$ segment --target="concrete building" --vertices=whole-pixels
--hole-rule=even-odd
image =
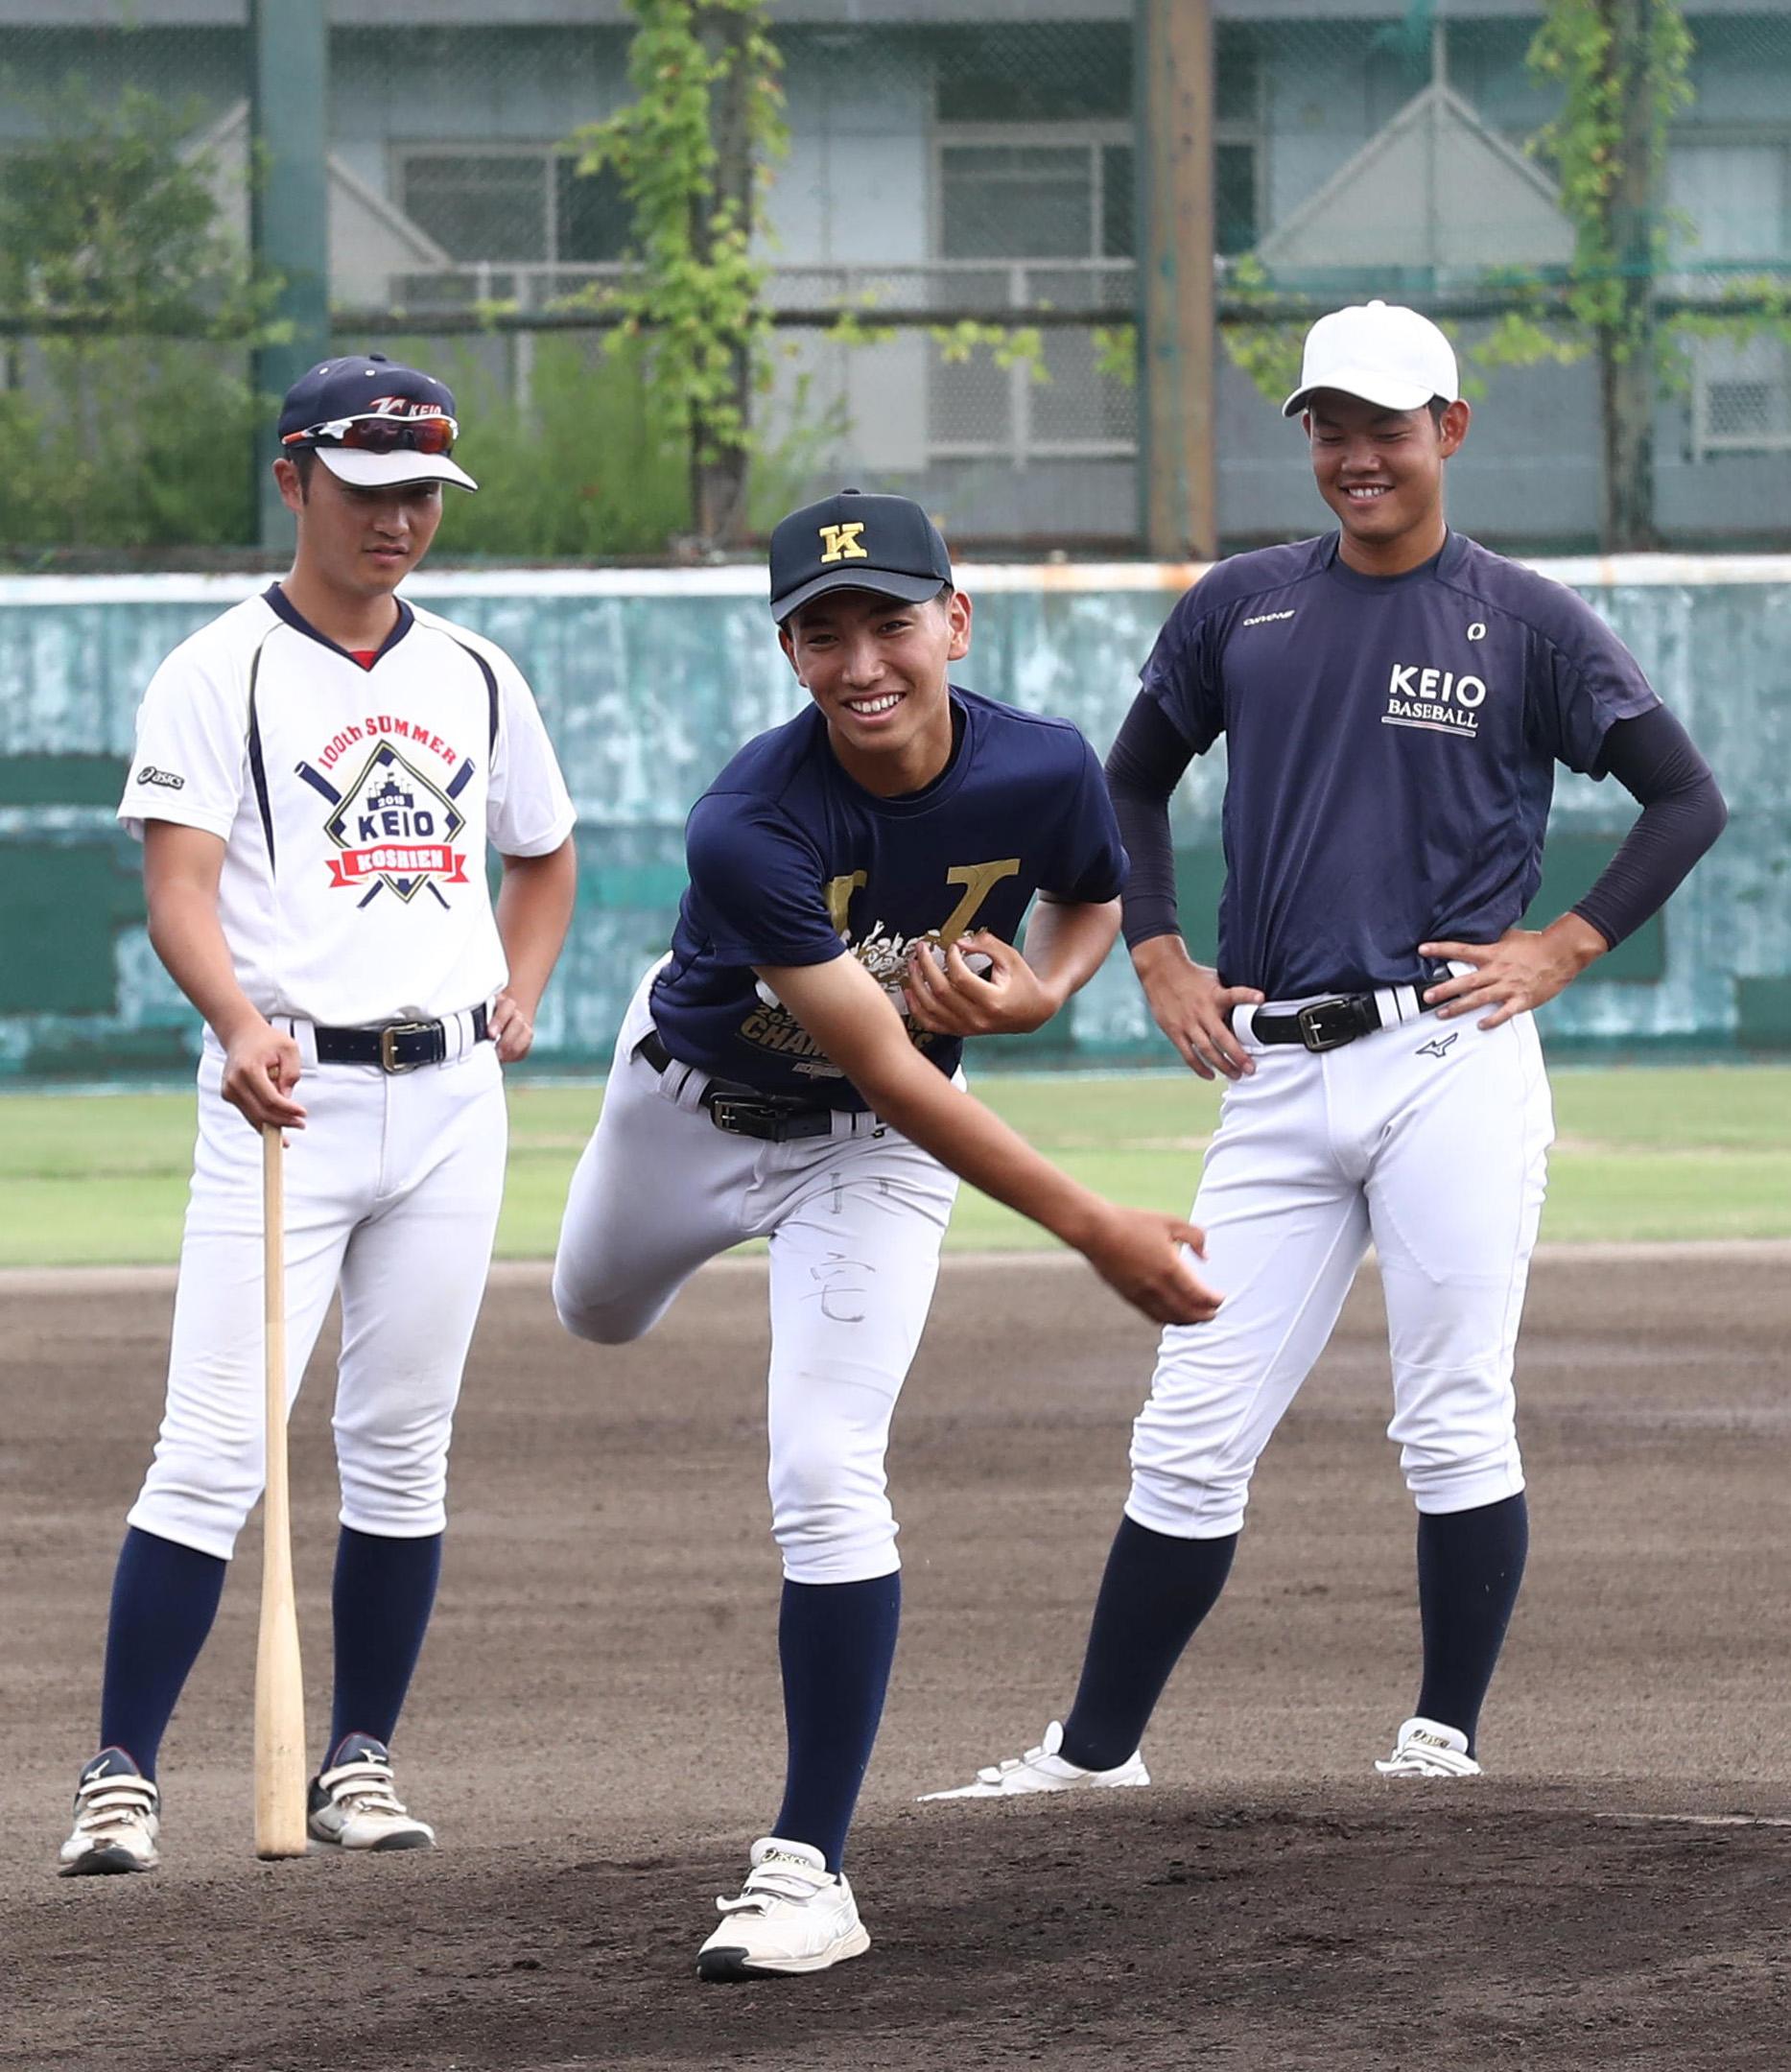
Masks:
[[[793,309],[1084,310],[1090,324],[1045,334],[1045,382],[980,350],[957,362],[923,330],[846,349],[812,330],[785,333],[769,416],[772,442],[797,437],[815,479],[842,471],[924,494],[968,535],[1052,544],[1123,543],[1136,530],[1136,428],[1133,390],[1105,368],[1134,299],[1132,7],[1124,0],[783,0],[775,8],[791,146],[767,193],[764,242],[778,303]],[[1333,279],[1338,300],[1378,291],[1414,300],[1497,269],[1560,265],[1572,246],[1544,165],[1526,149],[1553,104],[1525,63],[1542,0],[1442,0],[1427,26],[1403,0],[1214,0],[1218,59],[1214,143],[1220,253],[1257,256],[1278,279]],[[413,333],[434,310],[493,298],[539,308],[619,265],[628,222],[612,178],[579,174],[575,133],[625,100],[629,24],[618,0],[331,0],[331,287],[345,310],[402,310]],[[1750,271],[1791,275],[1791,12],[1737,0],[1691,0],[1694,101],[1674,126],[1666,186],[1681,291],[1710,294]],[[13,88],[0,105],[0,142],[34,132],[50,85],[75,72],[103,91],[129,78],[191,106],[223,196],[241,213],[246,6],[237,0],[0,0],[0,39]],[[1781,337],[1694,343],[1661,394],[1657,428],[1660,524],[1675,539],[1743,544],[1791,534],[1791,360]],[[1496,541],[1581,546],[1595,532],[1599,476],[1595,376],[1584,365],[1507,371],[1489,379],[1454,506],[1459,522]],[[1311,497],[1274,409],[1229,362],[1221,373],[1220,510],[1229,542],[1282,536],[1312,524]],[[528,342],[507,349],[510,379],[528,384]]]

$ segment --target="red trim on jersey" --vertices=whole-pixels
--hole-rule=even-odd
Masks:
[[[365,670],[370,671],[377,660],[380,653],[380,649],[358,649],[348,651],[353,659]]]

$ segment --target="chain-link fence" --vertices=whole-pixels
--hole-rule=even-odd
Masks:
[[[848,479],[922,495],[967,546],[1128,550],[1137,544],[1141,431],[1133,370],[1141,167],[1137,8],[1116,0],[1018,10],[1004,0],[908,0],[838,18],[809,0],[772,0],[788,149],[768,165],[755,235],[773,325],[753,413],[748,533],[798,494]],[[1215,410],[1220,530],[1231,545],[1310,528],[1311,495],[1266,398],[1308,304],[1382,293],[1451,319],[1475,369],[1475,461],[1455,483],[1457,519],[1502,544],[1581,546],[1598,534],[1602,459],[1598,362],[1570,305],[1581,253],[1569,167],[1536,142],[1565,107],[1569,81],[1537,65],[1544,0],[1216,0],[1210,163],[1221,339]],[[630,103],[633,17],[620,0],[441,9],[426,0],[335,0],[327,39],[329,290],[340,341],[429,355],[462,391],[466,457],[487,486],[443,539],[450,551],[539,557],[658,553],[691,528],[689,467],[642,407],[652,332],[622,343],[600,326],[602,293],[630,278],[639,226],[622,176],[587,160],[588,130]],[[269,313],[245,251],[251,219],[251,11],[212,0],[11,0],[0,12],[0,420],[11,455],[0,541],[16,551],[242,547],[257,533],[247,427],[258,410],[247,341]],[[1690,4],[1685,79],[1642,228],[1615,263],[1649,267],[1661,341],[1653,452],[1658,529],[1672,540],[1763,543],[1791,532],[1791,10]],[[1633,17],[1653,34],[1673,8],[1634,0]]]

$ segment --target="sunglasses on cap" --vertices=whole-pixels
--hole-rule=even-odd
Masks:
[[[354,416],[321,423],[284,436],[283,446],[314,446],[321,442],[379,454],[410,450],[427,456],[447,456],[460,433],[457,420],[443,412],[430,415],[400,417],[379,414]]]

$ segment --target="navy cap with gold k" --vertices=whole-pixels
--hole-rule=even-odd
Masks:
[[[787,516],[775,527],[769,546],[770,610],[780,623],[812,599],[835,590],[859,588],[916,603],[933,596],[954,579],[945,541],[921,506],[905,497],[846,489]]]

